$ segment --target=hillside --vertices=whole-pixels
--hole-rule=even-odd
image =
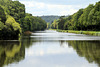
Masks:
[[[47,22],[50,22],[50,25],[55,19],[59,19],[61,17],[59,16],[40,16],[41,18]]]

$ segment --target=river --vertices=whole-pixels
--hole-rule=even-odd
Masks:
[[[45,31],[37,31],[30,36],[23,36],[23,39],[20,41],[0,41],[0,67],[100,67],[100,37],[87,35],[80,34],[68,33],[64,33],[51,30],[47,30]]]

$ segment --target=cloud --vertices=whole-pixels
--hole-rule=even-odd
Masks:
[[[79,8],[82,6],[78,5],[60,5],[48,4],[40,2],[32,1],[19,1],[24,4],[25,4],[26,8],[26,12],[31,13],[35,16],[40,15],[38,16],[43,15],[70,15],[76,12],[78,9]]]
[[[25,4],[26,8],[26,12],[29,13],[33,14],[33,16],[49,15],[71,15],[76,12],[81,8],[84,8],[88,6],[90,4],[88,3],[93,3],[93,5],[96,1],[100,1],[98,0],[87,0],[89,1],[85,0],[73,0],[75,1],[71,0],[18,0],[22,3]]]
[[[40,2],[48,4],[52,4],[61,5],[77,5],[86,4],[84,5],[91,3],[92,2],[96,2],[100,0],[18,0],[21,1],[33,1]]]

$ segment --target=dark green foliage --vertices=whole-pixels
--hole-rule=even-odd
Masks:
[[[0,3],[0,40],[14,40],[17,39],[18,40],[21,33],[21,27],[20,27],[20,24],[16,22],[13,15],[11,16],[11,13],[15,13],[14,15],[18,14],[17,12],[15,12],[16,10],[19,10],[20,11],[20,9],[17,9],[18,7],[15,6],[13,4],[15,4],[15,1],[11,1],[11,0],[0,0],[1,3]],[[12,11],[9,10],[9,7],[13,7],[13,10],[15,10],[15,11],[12,12]],[[21,15],[19,15],[20,17]],[[19,2],[17,4],[19,3],[20,4]],[[16,16],[19,19],[18,17]],[[16,2],[18,2],[16,1]],[[2,3],[3,3],[3,4]],[[19,7],[20,8],[20,7]],[[22,8],[23,8],[23,7]],[[11,8],[12,9],[12,8]],[[25,11],[24,12],[25,12]]]
[[[95,30],[100,30],[100,1],[98,2],[97,2],[93,9],[90,11],[88,19],[90,23],[89,22],[90,28],[91,26],[93,30],[97,29]]]
[[[59,22],[58,25],[58,29],[60,29],[64,30],[64,24],[66,20],[66,18],[60,17],[61,18],[57,21]]]
[[[42,30],[46,29],[46,22],[39,17],[35,17],[30,14],[26,13],[26,15],[24,19],[23,19],[19,21],[23,23],[21,23],[23,31],[23,32],[26,31],[31,31]]]
[[[19,1],[15,1],[7,0],[2,0],[0,1],[1,3],[0,4],[4,9],[7,14],[13,17],[14,17],[14,19],[18,21],[19,19],[25,17],[25,5],[20,3]]]
[[[14,16],[14,19],[18,21],[20,19],[24,17],[25,17],[25,5],[20,3],[19,1],[11,1],[10,3],[9,1],[9,6],[7,6],[7,7],[9,11],[9,13],[8,14],[12,16],[13,18]]]
[[[64,24],[64,30],[66,30],[70,29],[71,25],[70,23],[72,18],[72,16],[70,16],[66,18],[66,22]]]
[[[24,32],[27,31],[31,31],[42,30],[46,29],[46,22],[39,17],[35,17],[31,15],[33,14],[29,14],[25,13],[25,5],[20,3],[19,1],[5,0],[0,0],[0,40],[10,40],[19,39],[19,37],[22,31]]]
[[[13,17],[9,16],[6,21],[5,24],[1,22],[0,23],[0,29],[1,27],[0,32],[0,39],[3,40],[9,40],[14,39],[12,40],[17,39],[18,39],[19,35],[21,32],[21,28],[19,23],[17,23]]]
[[[78,22],[78,20],[83,13],[83,9],[80,9],[78,12],[73,15],[71,21],[70,26],[71,24],[70,29],[76,30],[80,30],[80,26]]]
[[[100,1],[95,4],[96,5],[90,4],[87,8],[83,9],[80,9],[79,11],[72,15],[66,18],[60,18],[58,22],[59,22],[58,25],[58,29],[67,30],[82,30],[95,31],[100,31]]]
[[[90,4],[88,7],[83,10],[83,13],[79,19],[79,21],[78,21],[80,25],[81,30],[87,30],[88,25],[90,24],[88,19],[90,11],[94,8],[93,4]]]
[[[0,6],[0,20],[1,22],[5,22],[6,20],[6,16],[3,8]]]
[[[58,29],[58,21],[57,20],[53,20],[55,21],[51,24],[51,28],[54,29]]]

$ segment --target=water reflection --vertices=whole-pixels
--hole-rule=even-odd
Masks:
[[[31,40],[30,36],[24,36],[22,39],[22,44],[27,48],[31,47],[33,45],[32,42],[32,38]]]
[[[30,37],[36,40],[43,40],[41,41],[46,40],[64,40],[62,41],[66,40],[64,41],[69,40],[100,40],[100,37],[96,36],[92,36],[80,34],[68,33],[66,33],[54,31],[51,32],[50,30],[48,31],[49,30],[42,32],[40,31],[39,33],[39,31],[35,33],[33,33]]]
[[[72,41],[68,42],[69,44],[69,46],[71,46],[76,50],[77,54],[81,57],[85,57],[85,60],[86,58],[89,63],[93,63],[94,62],[98,64],[98,67],[100,67],[100,41]]]
[[[0,66],[3,67],[3,66],[6,67],[100,67],[100,40],[98,41],[96,40],[100,39],[99,37],[91,36],[84,35],[78,34],[62,33],[61,33],[54,31],[55,32],[49,31],[42,31],[42,33],[39,31],[30,36],[24,36],[21,42],[16,41],[18,42],[13,41],[9,42],[0,42]],[[84,38],[80,40],[80,41],[76,39],[80,37],[81,38]],[[95,37],[94,39],[93,41],[93,37]],[[70,38],[70,40],[67,39]],[[75,40],[72,39],[74,38]],[[85,38],[83,37],[85,36]],[[16,63],[17,61],[17,65]],[[21,61],[22,60],[24,61]]]
[[[26,63],[28,65],[30,65],[30,67],[34,66],[37,67],[67,67],[65,66],[74,67],[97,67],[96,63],[97,65],[98,63],[98,67],[99,67],[100,63],[99,61],[100,59],[99,55],[100,57],[100,41],[69,41],[57,40],[59,41],[55,40],[57,41],[46,40],[40,41],[42,40],[36,40],[30,37],[28,38],[27,38],[24,40],[22,41],[26,41],[25,44],[31,45],[28,48],[30,49],[26,49],[26,56],[28,59]],[[29,41],[30,43],[30,44],[28,43]],[[72,62],[73,64],[73,65],[71,64]],[[80,58],[83,57],[85,58]]]
[[[25,47],[24,49],[23,45],[20,45],[22,44],[18,41],[0,41],[0,67],[4,67],[3,66],[17,62],[18,62],[24,59],[25,55]]]

